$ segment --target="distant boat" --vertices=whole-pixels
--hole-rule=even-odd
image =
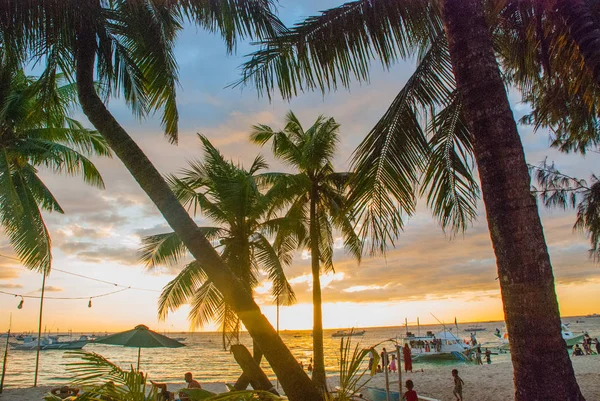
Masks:
[[[466,332],[477,332],[484,331],[488,330],[480,325],[471,325],[473,326],[469,326],[463,330]]]
[[[39,350],[73,350],[82,349],[89,341],[86,336],[81,336],[78,340],[70,341],[59,341],[54,338],[48,337],[42,337],[40,340]],[[16,350],[38,350],[38,344],[37,337],[29,336],[25,336],[22,343],[11,343],[12,348]]]
[[[588,318],[600,318],[600,315],[596,313],[591,314],[585,316]]]
[[[182,342],[186,340],[186,337],[168,337],[170,338],[177,341]]]
[[[366,330],[358,331],[339,330],[337,331],[330,336],[335,337],[340,337],[359,336],[363,336],[366,332]]]

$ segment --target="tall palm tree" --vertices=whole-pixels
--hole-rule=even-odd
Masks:
[[[274,217],[274,213],[281,201],[277,186],[271,186],[271,191],[264,192],[272,176],[258,174],[268,167],[262,156],[257,156],[248,171],[225,159],[206,137],[199,135],[204,151],[204,161],[190,161],[190,167],[182,171],[181,176],[169,176],[167,180],[180,202],[195,214],[201,212],[216,225],[199,227],[206,237],[214,243],[224,261],[245,286],[245,290],[251,293],[259,283],[259,275],[264,271],[272,283],[272,297],[287,305],[294,303],[295,295],[285,276],[284,264],[291,261],[287,254],[279,254],[273,247],[268,238],[279,227],[287,225],[287,219]],[[200,326],[215,320],[219,321],[222,331],[224,348],[239,338],[239,317],[225,301],[200,264],[194,261],[188,264],[164,289],[159,300],[159,317],[164,318],[171,312],[186,304],[191,304],[189,319],[193,326]],[[143,249],[142,259],[149,267],[177,264],[187,253],[187,249],[175,232],[150,236],[142,239]]]
[[[399,59],[417,55],[417,69],[384,115],[355,152],[354,163],[356,178],[353,184],[353,199],[361,210],[362,234],[372,239],[373,251],[384,250],[402,230],[404,213],[414,213],[417,195],[424,195],[445,229],[463,230],[475,216],[479,187],[472,174],[472,164],[477,163],[492,241],[496,255],[506,322],[511,336],[511,346],[518,400],[537,399],[582,399],[559,329],[560,321],[551,266],[535,202],[529,191],[529,178],[522,147],[507,99],[503,80],[515,84],[534,107],[531,118],[538,126],[562,124],[555,144],[586,148],[598,143],[598,131],[592,124],[597,117],[597,86],[593,84],[595,65],[581,54],[581,47],[570,33],[582,22],[576,18],[565,18],[565,8],[554,11],[555,2],[487,2],[487,15],[480,0],[426,2],[414,1],[358,0],[323,12],[266,41],[245,65],[242,83],[251,80],[270,96],[276,86],[285,98],[305,89],[331,90],[339,85],[348,86],[353,79],[367,80],[371,60],[378,59],[387,67]],[[505,74],[500,76],[495,49],[505,67]],[[557,91],[567,103],[551,102]],[[429,122],[425,130],[418,124],[424,115]],[[564,124],[572,117],[579,123],[573,127]],[[541,335],[553,345],[538,343]],[[592,50],[594,43],[579,43]]]
[[[343,236],[345,248],[360,262],[362,248],[361,241],[355,232],[345,192],[349,174],[335,172],[332,165],[339,139],[339,124],[332,118],[319,117],[311,127],[305,131],[295,114],[290,111],[286,116],[284,129],[278,132],[265,125],[255,125],[250,140],[262,146],[271,140],[273,154],[287,165],[297,170],[296,174],[287,176],[285,189],[289,200],[289,209],[287,215],[295,220],[299,219],[303,224],[297,229],[295,239],[290,241],[289,236],[290,232],[283,230],[279,232],[276,244],[280,249],[288,249],[295,244],[301,247],[310,249],[313,286],[313,354],[314,362],[312,379],[319,388],[326,390],[323,341],[322,304],[320,276],[322,268],[326,271],[333,271],[333,253],[334,229],[339,230]]]
[[[173,55],[173,44],[185,18],[208,30],[219,32],[231,52],[239,39],[247,36],[262,38],[274,34],[282,27],[273,15],[270,0],[229,0],[214,2],[191,0],[172,1],[80,0],[38,0],[15,1],[3,0],[0,4],[0,38],[7,54],[17,61],[37,59],[44,54],[47,74],[51,74],[59,68],[75,77],[79,100],[85,114],[157,207],[220,292],[226,301],[241,318],[245,326],[256,341],[279,378],[283,389],[292,400],[318,400],[321,396],[277,334],[245,287],[223,261],[177,199],[159,172],[106,107],[103,95],[122,95],[137,116],[141,117],[162,109],[162,121],[167,135],[172,142],[177,141],[177,113],[175,91],[177,79],[177,65]],[[99,93],[94,81],[95,72],[102,84],[103,93]]]
[[[97,169],[88,157],[93,155],[110,157],[111,153],[104,139],[95,131],[86,129],[77,121],[69,118],[69,112],[76,100],[75,86],[66,84],[62,75],[48,82],[26,76],[23,71],[1,64],[0,69],[0,173],[0,218],[1,224],[19,258],[26,267],[48,276],[51,269],[51,239],[43,218],[41,211],[64,213],[58,201],[39,176],[39,168],[49,169],[58,174],[81,175],[85,183],[104,189],[104,183]],[[46,85],[45,91],[41,90],[41,85]]]

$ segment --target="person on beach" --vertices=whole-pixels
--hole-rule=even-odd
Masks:
[[[406,343],[403,349],[403,355],[405,371],[406,372],[410,371],[412,374],[413,369],[412,368],[412,359],[411,350],[407,343]]]
[[[369,371],[372,370],[373,365],[374,361],[374,355],[372,350],[370,350],[368,354],[369,358],[368,369]]]
[[[313,370],[312,362],[311,364],[310,362],[307,368],[307,371],[312,374]]]
[[[167,390],[167,384],[165,383],[161,383],[155,382],[151,380],[150,382],[152,386],[160,390],[159,394],[158,395],[160,401],[169,401],[174,399],[174,397],[173,393]]]
[[[402,401],[418,401],[418,397],[417,392],[413,390],[414,386],[414,384],[412,380],[407,380],[406,383],[406,388],[409,390],[404,393],[402,397]]]
[[[377,368],[376,373],[382,373],[383,371],[381,367],[381,365],[377,365]]]
[[[457,401],[463,401],[462,389],[464,384],[464,381],[459,377],[457,368],[452,370],[452,375],[454,379],[454,386],[453,393],[456,398]]]
[[[485,356],[487,364],[491,364],[491,354],[492,354],[490,350],[487,348],[486,347]]]
[[[600,342],[597,337],[595,340],[595,344],[596,352],[599,356],[600,354]]]
[[[383,348],[383,349],[380,355],[381,359],[382,369],[388,369],[389,364],[389,360],[386,348]]]
[[[187,389],[201,389],[202,387],[199,382],[193,379],[193,376],[191,372],[187,372],[184,377],[185,381],[187,384]],[[190,398],[184,392],[179,392],[180,401],[190,401]]]
[[[394,354],[392,354],[390,365],[390,371],[395,373],[397,371],[396,362],[396,355]]]
[[[573,349],[572,355],[575,356],[583,356],[584,354],[582,350],[579,345],[580,344],[575,344],[574,348]]]
[[[79,389],[71,387],[65,385],[65,386],[55,388],[51,390],[51,394],[58,397],[63,400],[71,399],[75,399],[79,393]]]
[[[481,350],[479,345],[476,349],[476,353],[475,354],[476,358],[475,359],[476,365],[483,365],[482,360],[482,355]]]

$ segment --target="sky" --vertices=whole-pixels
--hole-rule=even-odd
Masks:
[[[46,282],[46,296],[78,299],[47,299],[44,304],[43,325],[46,330],[96,332],[125,330],[141,323],[160,331],[190,331],[186,307],[168,315],[166,320],[158,321],[157,300],[161,290],[183,266],[146,269],[139,261],[140,238],[148,235],[170,231],[164,220],[118,159],[94,159],[106,183],[106,190],[100,190],[84,185],[80,179],[56,176],[46,170],[39,173],[62,206],[66,214],[44,214],[53,242],[53,271]],[[353,83],[350,89],[327,94],[305,93],[288,102],[275,97],[270,101],[257,95],[253,88],[229,88],[225,87],[239,78],[239,67],[253,47],[248,43],[239,43],[235,55],[228,55],[221,38],[190,26],[181,33],[175,52],[180,69],[178,100],[180,118],[179,146],[170,145],[162,134],[158,118],[137,121],[120,99],[112,99],[109,108],[163,174],[175,173],[201,154],[197,132],[205,135],[229,158],[248,166],[257,154],[262,153],[276,172],[284,167],[271,157],[268,148],[262,149],[248,142],[250,126],[259,123],[281,128],[285,112],[293,110],[305,126],[310,126],[320,114],[333,117],[341,124],[339,146],[335,166],[340,171],[347,170],[352,151],[383,114],[414,68],[411,63],[400,63],[387,70],[373,63],[370,83]],[[360,264],[344,253],[338,238],[334,256],[335,273],[322,275],[324,328],[402,325],[406,317],[411,323],[419,317],[422,324],[436,323],[431,314],[442,320],[459,322],[503,320],[494,256],[481,203],[477,221],[463,234],[453,238],[445,234],[422,200],[415,215],[408,219],[404,233],[385,257],[365,257]],[[600,267],[588,258],[589,242],[585,235],[572,231],[575,211],[549,210],[541,208],[540,212],[555,274],[561,313],[566,316],[600,312]],[[565,173],[587,179],[600,169],[600,154],[590,152],[586,157],[561,154],[549,148],[549,134],[541,129],[535,134],[530,126],[519,127],[528,163],[537,164],[547,157]],[[286,273],[296,293],[298,304],[280,309],[280,329],[311,329],[312,318],[310,260],[306,252],[299,251]],[[8,328],[11,315],[13,331],[36,330],[40,300],[26,297],[22,309],[16,309],[21,298],[0,293],[0,333]],[[0,256],[0,291],[38,297],[43,277],[25,269],[15,260]],[[291,24],[324,8],[339,5],[334,1],[283,1],[279,2],[279,14],[286,24]],[[276,308],[268,293],[269,283],[263,279],[255,296],[264,313],[275,326]],[[528,111],[527,106],[520,103],[518,93],[509,94],[516,120]],[[0,233],[0,255],[15,256],[4,234]],[[129,287],[136,288],[92,299],[92,308],[88,307],[89,298]],[[105,283],[68,274],[64,271],[109,282]],[[215,330],[213,324],[194,330]],[[207,221],[201,216],[195,216],[199,225]],[[86,122],[80,111],[76,117]]]

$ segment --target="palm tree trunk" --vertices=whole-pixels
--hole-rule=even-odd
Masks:
[[[78,35],[77,52],[77,83],[79,99],[84,112],[90,121],[105,138],[114,152],[121,160],[141,187],[147,194],[194,257],[202,266],[211,280],[222,294],[227,303],[234,309],[253,338],[257,342],[279,379],[283,389],[291,400],[305,401],[322,400],[322,395],[318,391],[287,348],[244,286],[224,263],[176,198],[160,174],[143,152],[109,112],[97,94],[94,86],[93,77],[96,43],[94,34],[89,27],[82,26]]]
[[[588,7],[583,0],[557,0],[556,7],[559,13],[565,21],[568,27],[572,38],[576,43],[584,59],[584,63],[591,72],[597,85],[600,85],[600,28],[594,19]]]
[[[310,225],[311,259],[311,268],[313,280],[313,355],[314,361],[312,377],[313,382],[318,389],[326,392],[326,377],[324,361],[323,331],[322,318],[322,300],[320,278],[320,265],[319,240],[317,214],[317,210],[318,189],[313,185],[310,198]]]
[[[489,229],[496,258],[506,324],[510,340],[511,354],[514,369],[515,401],[579,401],[584,399],[576,382],[572,365],[561,333],[559,309],[555,291],[553,273],[535,200],[530,191],[530,179],[521,142],[493,50],[491,36],[484,18],[482,0],[446,0],[444,6],[444,23],[458,89],[462,97],[466,115],[474,140],[474,150],[480,176]]]

